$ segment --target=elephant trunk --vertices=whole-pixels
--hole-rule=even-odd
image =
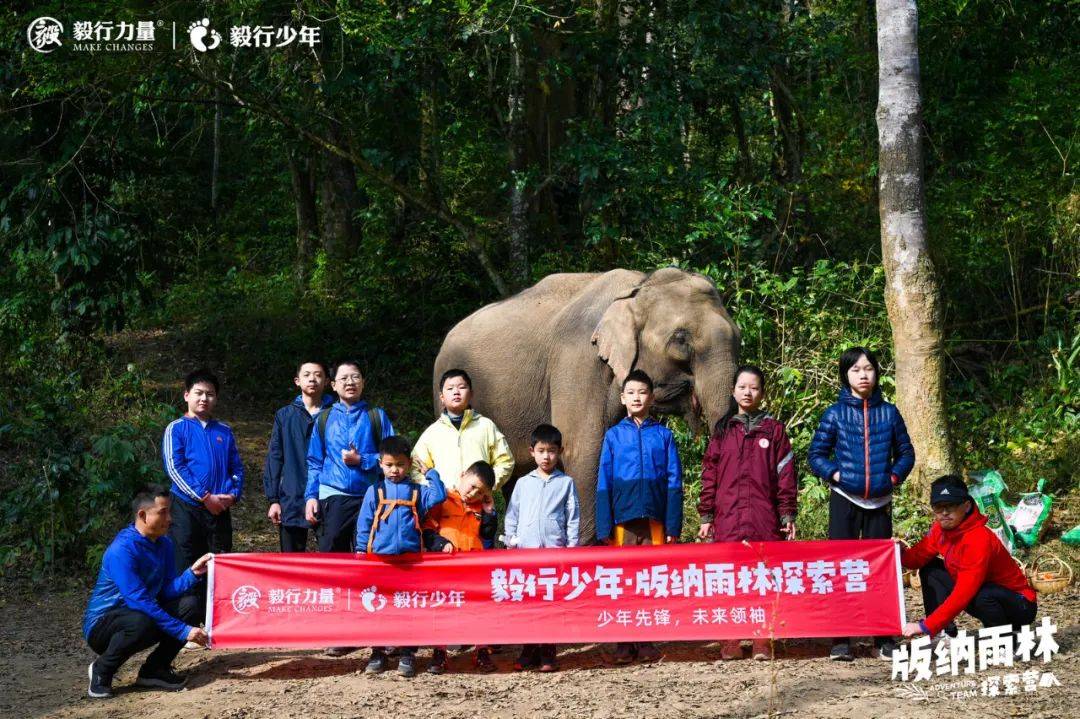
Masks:
[[[729,409],[736,365],[734,357],[720,361],[703,362],[701,371],[695,370],[694,394],[700,409],[700,413],[706,423],[708,432],[712,432],[716,424]]]

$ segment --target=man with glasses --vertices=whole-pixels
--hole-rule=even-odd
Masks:
[[[947,474],[932,482],[930,502],[935,520],[928,534],[914,546],[902,550],[901,561],[904,567],[919,570],[926,617],[921,621],[904,624],[903,634],[909,637],[927,633],[937,638],[943,632],[950,636],[956,636],[955,617],[965,610],[985,626],[1012,625],[1014,631],[1034,621],[1037,609],[1035,593],[1023,573],[1006,548],[987,526],[987,518],[977,508],[962,478]]]
[[[334,370],[331,384],[339,400],[318,416],[309,441],[307,453],[307,484],[305,492],[305,517],[312,526],[319,525],[318,546],[320,552],[354,552],[353,540],[361,503],[366,491],[379,477],[378,446],[382,439],[395,433],[389,419],[381,408],[371,408],[361,397],[365,385],[357,362],[347,361],[338,363]]]
[[[319,414],[309,440],[307,454],[307,485],[305,491],[305,519],[313,526],[317,526],[318,548],[320,552],[353,552],[357,522],[365,493],[380,477],[378,446],[382,439],[394,435],[394,430],[385,412],[380,408],[373,408],[361,399],[365,382],[356,361],[342,361],[337,364],[332,373],[331,385],[339,400]],[[329,656],[343,656],[353,651],[355,647],[334,647],[327,650]]]

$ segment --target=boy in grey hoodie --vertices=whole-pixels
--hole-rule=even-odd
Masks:
[[[579,540],[579,504],[573,479],[557,468],[562,446],[562,436],[558,429],[548,424],[541,424],[534,429],[530,438],[530,453],[537,465],[536,469],[518,479],[508,505],[505,521],[505,539],[508,548],[540,548],[577,547]],[[555,644],[525,645],[514,667],[519,670],[538,668],[543,672],[551,672],[557,669]]]

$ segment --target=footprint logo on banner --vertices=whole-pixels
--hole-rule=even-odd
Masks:
[[[208,18],[195,21],[190,24],[188,29],[190,42],[193,47],[200,52],[206,52],[214,49],[219,46],[222,40],[221,36],[217,31],[210,28],[210,22]]]
[[[377,586],[372,586],[361,591],[360,598],[362,605],[366,611],[374,613],[382,609],[386,606],[387,601],[385,596],[377,593]]]

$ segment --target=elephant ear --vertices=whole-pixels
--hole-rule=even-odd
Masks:
[[[613,371],[617,382],[621,383],[632,368],[637,356],[637,332],[636,321],[633,310],[633,299],[637,292],[637,287],[629,293],[613,300],[603,315],[592,336],[591,341],[596,346],[599,357],[607,363]]]

